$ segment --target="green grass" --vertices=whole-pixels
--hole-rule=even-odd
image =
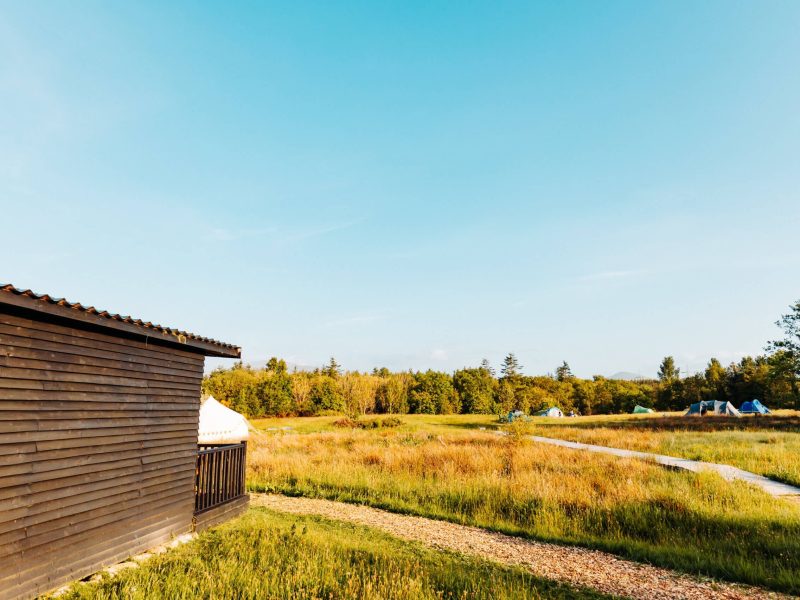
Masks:
[[[255,436],[251,444],[249,482],[251,489],[357,502],[385,509],[485,527],[515,535],[603,549],[633,559],[721,579],[755,584],[793,593],[800,593],[800,505],[775,499],[742,483],[729,483],[712,473],[695,474],[671,471],[643,461],[587,453],[505,438],[477,428],[491,425],[493,417],[402,417],[408,423],[392,430],[326,430],[326,421],[317,420],[309,429],[321,432],[296,435]],[[541,428],[538,420],[531,425],[534,431]]]
[[[414,543],[404,542],[372,529],[312,517],[290,516],[254,508],[241,518],[202,534],[194,541],[150,559],[139,568],[125,570],[113,577],[106,576],[100,582],[74,584],[62,599],[118,600],[186,599],[205,598],[218,600],[261,599],[323,599],[356,598],[365,600],[514,599],[600,598],[604,596],[538,579],[523,570],[428,549]]]

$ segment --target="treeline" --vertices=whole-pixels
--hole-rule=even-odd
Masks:
[[[747,357],[724,368],[716,358],[711,360],[705,372],[681,378],[671,357],[665,358],[658,379],[633,381],[615,380],[597,376],[590,380],[573,377],[566,362],[551,376],[528,376],[507,369],[498,377],[487,364],[474,368],[466,368],[450,373],[429,370],[424,372],[391,372],[386,369],[375,369],[371,373],[343,372],[335,361],[311,372],[301,371],[289,372],[284,361],[276,358],[270,359],[264,369],[255,369],[240,363],[229,369],[217,369],[204,380],[203,391],[248,416],[268,416],[313,415],[339,413],[354,416],[371,413],[416,413],[439,414],[465,413],[502,414],[518,409],[530,414],[552,406],[586,415],[630,412],[636,404],[665,411],[681,410],[698,401],[711,399],[728,400],[738,407],[745,400],[758,398],[773,408],[798,407],[797,389],[789,377],[776,376],[777,356]],[[510,353],[505,362],[516,363],[514,355]]]
[[[631,381],[613,380],[598,375],[589,380],[574,377],[565,361],[551,376],[524,376],[514,353],[506,357],[498,375],[486,360],[478,367],[461,369],[451,373],[430,370],[423,372],[392,372],[384,368],[367,373],[344,371],[333,358],[326,366],[310,371],[288,371],[285,361],[272,357],[263,369],[255,369],[239,363],[228,369],[218,368],[203,380],[203,391],[249,417],[313,415],[339,413],[355,416],[371,413],[411,413],[448,414],[457,413],[502,414],[519,409],[530,415],[551,406],[586,415],[630,412],[636,404],[662,411],[683,410],[694,402],[713,399],[730,401],[737,407],[744,401],[758,398],[772,408],[800,408],[800,301],[778,323],[787,335],[784,339],[768,344],[768,354],[743,359],[724,367],[717,359],[711,359],[704,372],[682,377],[671,356],[661,362],[657,379]]]

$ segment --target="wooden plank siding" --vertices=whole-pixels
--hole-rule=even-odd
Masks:
[[[192,529],[200,390],[204,360],[201,352],[121,336],[115,332],[75,325],[0,305],[0,600],[29,598],[77,579]]]

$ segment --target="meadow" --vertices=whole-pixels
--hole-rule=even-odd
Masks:
[[[131,600],[213,598],[217,600],[264,599],[322,599],[355,598],[369,600],[500,599],[598,599],[604,596],[538,579],[523,570],[428,549],[413,543],[404,542],[372,529],[310,517],[284,515],[253,507],[243,517],[204,533],[191,542],[149,559],[138,568],[124,570],[112,577],[104,576],[99,581],[74,584],[60,599]]]
[[[644,461],[592,454],[537,444],[527,439],[527,433],[555,436],[557,424],[542,424],[542,418],[504,437],[494,432],[495,416],[399,416],[403,424],[360,428],[335,425],[342,418],[270,419],[255,422],[264,433],[251,440],[248,481],[251,490],[334,499],[489,528],[515,535],[606,550],[632,559],[721,579],[750,583],[794,593],[800,592],[800,505],[773,498],[742,483],[728,483],[712,473],[695,474],[670,471]],[[587,418],[586,423],[605,423],[601,420]]]
[[[573,441],[650,452],[709,462],[728,464],[789,484],[800,486],[800,412],[784,410],[769,416],[745,416],[741,418],[722,418],[716,417],[688,418],[672,413],[665,415],[619,415],[588,417],[577,419],[536,419],[536,435]]]
[[[599,415],[572,419],[532,418],[531,434],[579,442],[656,453],[697,460],[732,465],[778,481],[800,486],[800,411],[780,410],[767,417],[746,416],[741,418],[685,418],[682,413],[664,413],[652,415]],[[494,415],[406,415],[402,418],[404,430],[443,433],[466,429],[503,429]],[[329,417],[319,417],[254,420],[257,427],[274,432],[285,426],[290,432],[303,433],[341,430],[333,424],[337,419]]]

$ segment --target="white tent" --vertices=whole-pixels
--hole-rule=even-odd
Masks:
[[[249,425],[247,419],[242,415],[216,401],[213,397],[209,396],[202,404],[200,410],[198,444],[213,444],[236,443],[246,440],[249,436]]]
[[[556,407],[551,407],[536,413],[536,416],[555,417],[564,417],[563,413],[560,408]]]

